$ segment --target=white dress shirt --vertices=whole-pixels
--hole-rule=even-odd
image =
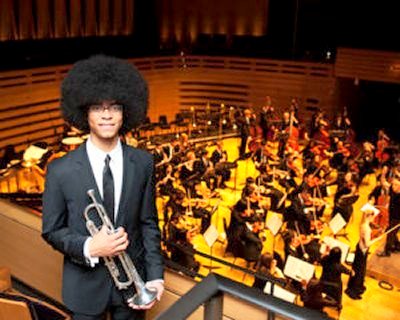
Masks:
[[[119,139],[116,146],[114,149],[107,153],[95,146],[91,140],[90,135],[86,145],[86,149],[88,156],[90,165],[92,169],[98,189],[102,198],[103,198],[103,171],[105,163],[105,159],[108,154],[111,158],[110,163],[110,168],[113,176],[114,186],[114,197],[115,195],[114,204],[115,204],[114,211],[114,220],[116,222],[122,189],[123,169],[123,156],[121,143]],[[93,238],[89,237],[84,244],[83,252],[85,256],[93,267],[99,261],[98,257],[91,257],[89,251],[89,241]]]

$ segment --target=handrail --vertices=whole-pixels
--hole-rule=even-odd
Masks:
[[[189,316],[199,307],[204,304],[205,305],[204,320],[218,320],[222,319],[223,313],[223,294],[229,294],[266,310],[268,314],[268,319],[275,319],[275,315],[278,314],[291,319],[301,320],[316,319],[322,320],[330,318],[317,311],[298,306],[269,295],[266,295],[255,289],[216,274],[209,274],[206,278],[190,290],[168,309],[158,316],[156,320],[168,320],[172,319],[176,320],[185,319]]]

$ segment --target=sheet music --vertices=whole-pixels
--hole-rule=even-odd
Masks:
[[[339,247],[341,250],[341,261],[342,263],[345,262],[346,258],[350,248],[350,246],[334,238],[327,236],[323,238],[323,242],[331,249],[335,247]]]
[[[346,222],[340,213],[337,213],[331,220],[329,223],[329,226],[333,233],[333,234],[337,234],[346,224]]]
[[[211,224],[204,233],[203,236],[208,246],[211,247],[215,242],[218,239],[219,235],[217,228],[212,224]]]
[[[354,252],[350,252],[347,254],[346,261],[346,262],[352,264],[354,261],[355,257],[355,253]]]
[[[274,214],[268,219],[267,220],[266,225],[267,227],[271,232],[274,236],[278,233],[283,223],[281,219],[278,215]]]
[[[272,294],[273,296],[289,302],[294,303],[297,295],[287,290],[276,284],[273,287],[273,292]],[[272,283],[268,281],[267,281],[265,286],[263,292],[267,294],[271,294],[272,288]]]
[[[300,259],[293,256],[289,255],[286,262],[284,269],[284,273],[286,276],[298,281],[305,280],[308,282],[313,276],[315,271],[315,266],[312,264],[304,261]]]
[[[375,216],[379,214],[380,210],[375,207],[369,203],[367,203],[363,205],[360,210],[363,212],[367,211],[371,211],[373,212]]]

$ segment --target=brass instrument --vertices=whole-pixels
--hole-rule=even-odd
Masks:
[[[117,288],[121,290],[127,289],[133,284],[136,290],[136,294],[127,298],[126,301],[128,304],[132,303],[139,306],[147,305],[156,299],[157,295],[157,291],[148,289],[146,287],[131,259],[126,252],[121,252],[114,257],[119,260],[123,270],[119,270],[113,257],[103,257],[105,264],[109,271]],[[86,227],[92,236],[96,235],[99,231],[99,229],[89,217],[89,211],[95,209],[102,222],[108,228],[108,233],[114,233],[117,231],[113,225],[103,206],[97,202],[94,194],[94,190],[90,188],[87,192],[93,203],[89,205],[85,208],[84,215],[86,222]],[[125,272],[126,277],[125,281],[120,280],[121,272]]]

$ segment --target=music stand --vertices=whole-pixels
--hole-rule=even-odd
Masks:
[[[204,268],[212,270],[212,269],[216,269],[221,268],[218,266],[213,266],[212,263],[212,251],[214,243],[216,242],[219,236],[219,234],[217,228],[212,224],[210,224],[209,228],[204,232],[203,237],[210,249],[210,265],[202,265]]]
[[[266,226],[270,231],[273,236],[273,241],[272,248],[273,246],[273,251],[275,251],[275,238],[276,236],[279,232],[283,224],[283,222],[281,218],[276,214],[273,214],[269,219],[267,216]]]
[[[352,194],[348,194],[350,195],[345,195],[340,198],[338,202],[338,206],[341,207],[353,206],[354,203],[359,199],[359,195],[358,194],[354,195]],[[337,234],[334,236],[339,237],[343,237],[348,241],[350,242],[350,240],[348,236],[348,233],[346,229],[348,224],[346,220],[345,218],[345,220],[347,224],[345,228],[343,230],[345,231],[342,233]],[[352,216],[352,212],[350,216],[348,219],[349,221]],[[342,218],[344,218],[343,215]]]

